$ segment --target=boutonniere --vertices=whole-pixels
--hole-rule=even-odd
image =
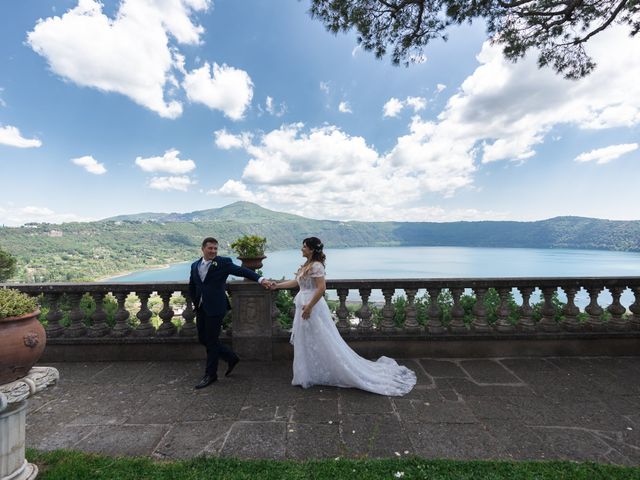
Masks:
[[[210,265],[210,267],[217,267],[217,265],[218,265],[216,261],[212,261]]]

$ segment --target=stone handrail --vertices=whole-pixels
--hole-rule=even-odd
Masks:
[[[422,340],[439,337],[474,338],[485,336],[518,337],[527,336],[539,338],[540,334],[555,334],[554,338],[574,336],[578,334],[607,335],[622,333],[640,338],[640,277],[528,277],[524,278],[492,278],[327,280],[327,289],[337,300],[334,316],[338,327],[344,336],[359,340],[388,338]],[[194,342],[197,336],[194,310],[186,282],[156,282],[152,283],[76,283],[0,285],[15,288],[34,296],[42,295],[48,309],[46,329],[49,343],[70,345],[75,342],[156,343]],[[275,343],[283,344],[289,332],[282,329],[276,317],[283,313],[291,317],[291,312],[278,312],[275,300],[276,292],[266,291],[255,283],[246,281],[234,281],[227,283],[233,304],[230,334],[235,348],[258,358],[272,358]],[[153,313],[147,303],[154,292],[163,300],[157,328],[151,323]],[[489,321],[485,301],[490,289],[496,289],[499,302],[494,313],[495,321]],[[104,303],[107,294],[113,295],[117,304],[113,324],[108,323]],[[93,298],[96,306],[90,318],[86,318],[79,302],[86,293]],[[186,307],[177,316],[169,301],[174,293],[182,294]],[[417,309],[418,293],[425,291],[426,321],[419,322]],[[405,297],[403,321],[398,321],[393,303],[398,294]],[[588,303],[582,311],[576,304],[575,297],[582,289],[588,293]],[[599,305],[598,295],[606,289],[612,297],[610,305]],[[136,311],[130,312],[124,304],[131,293],[137,297]],[[381,293],[384,301],[375,306],[370,300],[372,291]],[[61,306],[63,297],[68,310],[68,326],[61,323],[64,316]],[[559,290],[567,299],[560,307],[554,297]],[[351,293],[359,296],[355,311],[347,296]],[[443,306],[437,300],[446,290],[450,302]],[[530,299],[538,292],[541,300],[535,311]],[[476,297],[473,307],[469,309],[470,292]],[[624,291],[629,300],[626,307],[621,300]],[[512,291],[521,298],[514,305]],[[466,300],[467,312],[462,306]]]

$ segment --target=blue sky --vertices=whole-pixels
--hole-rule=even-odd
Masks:
[[[398,68],[358,48],[354,33],[333,36],[308,15],[308,1],[198,0],[50,1],[0,2],[0,224],[13,226],[32,221],[58,222],[99,219],[121,214],[145,212],[185,212],[222,206],[237,200],[249,200],[268,208],[322,219],[441,221],[464,220],[535,220],[566,214],[615,219],[640,219],[640,40],[615,27],[594,38],[588,49],[599,64],[594,74],[577,82],[567,81],[547,69],[537,69],[534,54],[515,65],[504,60],[479,23],[451,29],[448,42],[435,41],[418,64]]]

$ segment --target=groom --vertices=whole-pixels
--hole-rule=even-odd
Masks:
[[[266,288],[271,287],[271,282],[258,275],[249,269],[235,265],[230,258],[217,256],[218,248],[218,241],[212,237],[206,237],[202,243],[202,257],[191,265],[189,288],[190,295],[196,310],[196,320],[199,342],[206,347],[207,359],[205,374],[195,388],[200,389],[214,383],[217,379],[218,357],[222,358],[228,366],[225,376],[229,376],[234,368],[239,363],[239,358],[233,350],[220,342],[219,337],[223,319],[230,306],[225,290],[225,286],[228,275],[240,276],[258,282]]]

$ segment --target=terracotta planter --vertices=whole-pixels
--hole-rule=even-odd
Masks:
[[[237,257],[242,262],[242,266],[247,268],[255,272],[255,271],[263,266],[263,260],[268,257],[264,256],[258,257]]]
[[[46,343],[46,332],[37,318],[41,311],[37,310],[31,313],[21,316],[0,319],[0,384],[9,383],[27,375],[32,366],[38,361],[44,350]]]

